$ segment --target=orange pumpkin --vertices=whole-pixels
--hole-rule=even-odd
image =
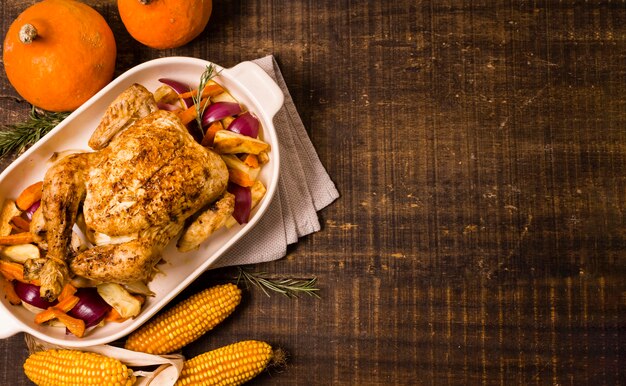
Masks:
[[[5,38],[3,56],[5,71],[10,82],[19,94],[30,103],[43,109],[51,111],[73,111],[111,81],[115,70],[116,46],[112,31],[102,16],[88,5],[72,0],[45,0],[29,7],[12,23]]]
[[[212,0],[118,0],[117,4],[121,19],[130,35],[139,42],[147,46],[158,49],[164,49],[180,47],[197,37],[205,28],[211,15],[212,5]]]

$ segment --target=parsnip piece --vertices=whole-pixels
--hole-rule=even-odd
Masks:
[[[163,103],[177,105],[179,104],[180,100],[179,94],[173,89],[167,85],[162,85],[156,89],[153,94],[154,98],[157,103]]]
[[[268,163],[269,161],[269,156],[267,152],[261,152],[257,155],[260,166],[261,165],[264,165]]]
[[[13,245],[3,248],[1,252],[2,256],[7,258],[14,262],[21,263],[23,264],[26,260],[31,259],[36,259],[40,258],[40,252],[38,247],[32,244],[20,244],[16,245]]]
[[[228,169],[235,169],[240,171],[248,175],[251,180],[256,180],[260,172],[260,168],[252,168],[239,159],[237,156],[228,154],[226,155],[221,155],[221,156],[225,163]]]
[[[138,315],[141,309],[141,302],[130,294],[126,289],[120,285],[115,283],[104,283],[97,286],[97,290],[101,297],[119,313],[122,318],[129,318]]]
[[[231,116],[227,116],[221,120],[221,122],[224,128],[227,129],[231,123],[235,120],[235,118]]]
[[[238,101],[227,92],[224,92],[211,98],[212,103],[219,102],[229,102],[238,103]]]
[[[14,216],[20,216],[21,212],[19,208],[17,208],[15,201],[10,199],[5,199],[3,203],[1,212],[0,213],[0,236],[7,236],[11,233],[12,229],[11,220]]]
[[[130,293],[139,294],[147,297],[150,296],[155,296],[155,293],[149,289],[145,282],[141,281],[138,281],[126,284],[123,285],[125,289],[129,291]]]
[[[262,152],[268,152],[271,146],[267,143],[257,139],[227,130],[219,130],[215,135],[213,147],[216,152],[220,154],[236,154],[243,153],[258,154]]]

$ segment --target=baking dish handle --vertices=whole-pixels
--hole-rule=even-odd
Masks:
[[[254,63],[247,61],[242,62],[228,70],[234,78],[238,80],[248,90],[249,90],[263,110],[270,114],[270,119],[274,116],[282,106],[284,101],[284,95],[281,89],[274,81],[261,67]]]
[[[12,318],[8,313],[6,309],[0,304],[0,339],[4,339],[14,335],[22,331]]]

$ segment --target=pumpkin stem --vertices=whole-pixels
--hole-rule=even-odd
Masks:
[[[153,2],[152,1],[152,0],[139,0],[140,3],[144,5],[148,5]]]
[[[36,37],[38,36],[38,32],[36,28],[31,24],[26,23],[22,26],[19,32],[19,39],[22,43],[27,44],[31,44]]]

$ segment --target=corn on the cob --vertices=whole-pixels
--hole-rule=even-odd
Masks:
[[[95,353],[72,350],[57,350],[53,349],[34,353],[29,356],[24,364],[24,371],[28,378],[39,386],[64,386],[105,385],[122,385],[129,386],[134,384],[136,380],[132,370],[118,360]]]
[[[199,355],[185,362],[181,375],[175,386],[200,385],[240,385],[250,380],[263,371],[272,358],[272,347],[264,342],[251,340],[236,343]]]
[[[241,300],[241,290],[235,285],[230,283],[212,287],[202,291],[181,302],[162,314],[156,317],[134,333],[129,336],[125,345],[125,349],[160,355],[174,352],[194,341],[217,325],[232,313]]]

